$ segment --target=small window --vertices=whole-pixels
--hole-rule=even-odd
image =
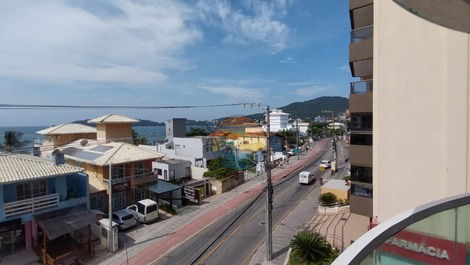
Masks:
[[[162,176],[162,172],[163,174],[162,169],[157,169],[156,172],[157,172],[157,176]]]
[[[145,169],[144,162],[140,161],[142,162],[138,162],[134,163],[134,174],[136,178],[143,177],[145,173]]]
[[[147,207],[147,214],[157,211],[158,209],[157,205],[151,205]]]
[[[130,214],[128,215],[126,215],[122,217],[123,222],[124,221],[129,220],[133,218],[134,218],[134,216]]]
[[[138,202],[137,204],[138,212],[142,214],[145,214],[145,206],[141,203]]]

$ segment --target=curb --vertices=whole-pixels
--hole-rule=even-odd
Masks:
[[[290,246],[286,255],[286,258],[283,264],[284,265],[288,265],[289,262],[289,258],[292,251],[292,249]]]

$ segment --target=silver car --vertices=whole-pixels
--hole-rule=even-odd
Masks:
[[[132,212],[126,209],[122,209],[117,211],[113,213],[113,221],[114,221],[119,224],[118,225],[119,230],[124,230],[132,227],[136,225],[136,219]]]

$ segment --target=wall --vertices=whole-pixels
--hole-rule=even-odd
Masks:
[[[65,145],[73,142],[79,139],[96,139],[98,134],[94,133],[80,133],[78,134],[68,134],[54,135],[50,135],[45,137],[46,139],[42,144],[41,150],[52,150],[53,147],[57,147]]]
[[[452,195],[470,191],[469,170],[469,119],[470,39],[468,34],[451,30],[427,21],[412,14],[391,1],[374,1],[374,51],[373,136],[373,185],[374,190],[373,211],[379,222],[412,207]]]
[[[97,124],[97,139],[99,140],[106,141],[110,141],[114,140],[116,141],[125,142],[133,144],[132,133],[132,124],[130,123],[121,123],[119,124]]]
[[[214,179],[210,179],[210,180],[212,187],[213,192],[217,195],[223,193],[232,189],[235,188],[243,183],[244,183],[244,177],[243,173],[241,173],[238,178],[237,180],[237,177],[231,177],[221,180]]]
[[[197,167],[191,166],[191,170],[192,178],[195,179],[201,179],[203,178],[203,174],[209,170],[206,168]]]

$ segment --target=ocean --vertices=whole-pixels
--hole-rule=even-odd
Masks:
[[[36,143],[40,143],[44,140],[42,136],[36,134],[37,131],[47,128],[46,126],[31,126],[27,127],[0,127],[0,143],[3,143],[4,139],[4,133],[7,131],[16,131],[22,133],[22,141],[28,141],[28,144],[24,147],[32,147]],[[141,136],[146,137],[149,143],[152,144],[158,141],[163,141],[165,138],[165,126],[134,126],[133,129]],[[196,127],[208,130],[207,126],[187,126],[188,132],[192,127]]]

